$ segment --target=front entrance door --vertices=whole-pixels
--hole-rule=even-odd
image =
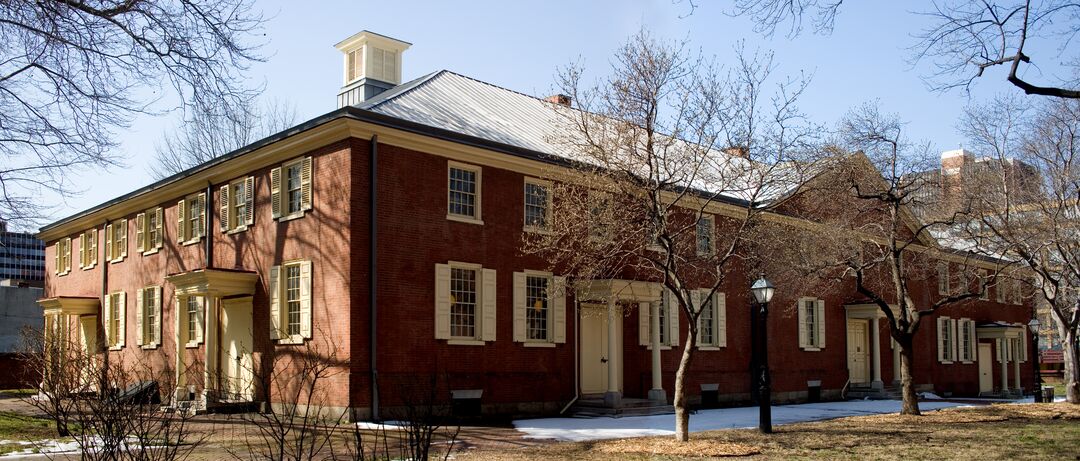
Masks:
[[[866,319],[848,319],[848,358],[849,378],[852,383],[869,383],[869,360],[868,323]]]
[[[91,366],[88,366],[93,357],[98,353],[98,331],[97,324],[98,320],[97,316],[83,316],[79,318],[79,330],[80,342],[82,349],[82,363],[78,365],[82,368],[80,379],[82,386],[86,389],[96,389],[96,378]]]
[[[223,301],[221,324],[222,328],[222,334],[220,363],[222,375],[223,399],[233,401],[252,401],[254,397],[254,375],[252,354],[253,344],[252,306],[250,298],[246,298],[242,301]]]
[[[608,316],[607,307],[602,305],[589,305],[583,304],[580,312],[581,336],[581,394],[604,394],[608,389],[608,367],[613,366],[620,370],[622,341],[621,336],[621,322],[616,323],[617,335],[617,346],[614,355],[608,349]],[[623,389],[621,381],[622,377],[620,372],[619,390]]]
[[[987,343],[978,343],[979,386],[980,393],[991,393],[993,390],[993,373],[992,352],[991,345]]]

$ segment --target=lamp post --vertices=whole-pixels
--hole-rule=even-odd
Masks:
[[[1040,352],[1038,346],[1038,341],[1040,322],[1035,315],[1028,324],[1031,334],[1034,359],[1033,361],[1034,375],[1033,395],[1035,403],[1043,403],[1043,397],[1040,364]]]
[[[763,433],[772,433],[771,414],[771,385],[769,375],[767,348],[767,322],[768,304],[771,300],[775,291],[775,287],[763,275],[751,285],[750,291],[760,307],[759,316],[759,339],[760,349],[758,354],[759,362],[758,378],[759,414],[759,430]]]

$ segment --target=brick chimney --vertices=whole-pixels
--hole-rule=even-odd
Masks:
[[[561,105],[566,107],[570,107],[573,99],[569,96],[564,94],[554,94],[543,99],[549,103]]]
[[[737,157],[747,159],[749,158],[749,152],[747,146],[731,146],[723,150],[724,153],[732,157]]]
[[[412,44],[365,30],[364,30],[336,44],[336,48],[343,53],[343,86],[339,92],[337,99],[338,108],[361,103],[388,89],[395,87],[401,83],[402,55]]]

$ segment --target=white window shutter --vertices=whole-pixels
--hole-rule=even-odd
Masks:
[[[826,333],[825,304],[824,300],[818,299],[815,303],[816,314],[815,319],[816,323],[817,335],[818,344],[814,345],[818,348],[823,349],[826,347]]]
[[[952,346],[950,351],[951,355],[950,360],[956,361],[958,355],[959,347],[958,334],[958,327],[956,319],[951,319],[950,322],[951,333],[950,337],[952,338]]]
[[[968,348],[968,360],[975,360],[976,358],[977,345],[975,325],[975,320],[967,320],[967,326],[969,333],[969,339],[970,337]]]
[[[553,309],[554,343],[566,343],[566,301],[567,295],[566,278],[561,276],[553,276],[554,290],[549,290],[549,296],[551,296],[551,301]]]
[[[119,236],[119,242],[117,243],[120,247],[118,252],[121,260],[127,256],[128,238],[128,219],[120,219],[119,222],[120,229]]]
[[[270,336],[272,340],[281,339],[281,295],[280,297],[281,285],[280,277],[281,271],[281,266],[271,266],[268,283],[268,287],[270,302]]]
[[[140,252],[146,251],[147,247],[145,240],[145,228],[146,218],[145,213],[138,213],[136,216],[136,249]]]
[[[201,296],[196,299],[198,300],[196,309],[195,336],[194,341],[201,344],[204,340],[206,310],[206,304],[207,300],[205,296]]]
[[[799,299],[797,308],[798,316],[798,341],[799,347],[804,348],[809,347],[808,342],[807,319],[806,313],[807,305],[808,304],[805,299]]]
[[[304,261],[300,263],[300,328],[302,337],[310,339],[312,336],[312,304],[311,300],[312,274],[312,261]]]
[[[54,274],[59,275],[61,271],[61,264],[62,260],[61,255],[62,245],[63,239],[58,239],[56,243],[53,245],[54,249]]]
[[[72,259],[72,239],[69,237],[65,239],[65,271],[70,272],[72,265],[71,261]]]
[[[177,208],[177,241],[183,243],[187,238],[186,225],[187,225],[186,218],[186,200],[182,199],[178,201]]]
[[[225,184],[219,188],[219,227],[222,232],[227,232],[230,228],[230,201],[229,197],[230,193],[230,184]]]
[[[945,362],[945,351],[944,342],[945,328],[944,323],[948,320],[940,317],[937,320],[937,357],[939,362]]]
[[[136,345],[141,346],[144,344],[144,329],[145,329],[143,312],[145,308],[144,289],[137,289],[136,294]]]
[[[281,185],[281,168],[278,167],[271,170],[270,177],[271,175],[271,205],[272,217],[276,219],[281,217],[281,193],[280,189]]]
[[[91,229],[90,244],[90,253],[88,257],[89,262],[91,267],[95,266],[98,261],[98,231],[95,227],[95,229]]]
[[[696,340],[695,346],[703,346],[701,331],[701,324],[703,309],[703,300],[702,293],[698,290],[690,290],[690,301],[694,309],[698,314],[696,325],[698,333],[695,342]]]
[[[483,318],[482,319],[482,339],[485,341],[496,341],[497,322],[496,301],[497,295],[496,274],[496,270],[492,269],[482,269],[482,290],[481,294]]]
[[[192,229],[192,237],[201,238],[207,234],[207,223],[206,214],[207,198],[205,193],[201,193],[197,195],[198,213],[197,229]]]
[[[161,286],[157,286],[155,289],[155,303],[154,307],[155,311],[154,322],[152,326],[152,330],[154,334],[152,345],[157,346],[162,342],[162,318],[163,290]]]
[[[1029,343],[1027,337],[1028,334],[1027,329],[1022,327],[1021,332],[1021,337],[1019,340],[1018,348],[1019,350],[1019,360],[1022,362],[1026,362],[1028,358],[1028,347],[1027,347]]]
[[[651,308],[645,308],[639,305],[638,312],[639,345],[644,346],[650,346],[651,324]]]
[[[253,225],[254,195],[254,184],[255,180],[254,176],[250,176],[245,179],[245,215],[243,218],[246,225]]]
[[[714,298],[714,315],[716,319],[716,327],[718,346],[723,347],[727,347],[727,337],[726,333],[727,329],[726,320],[726,293],[717,293]]]
[[[301,171],[301,210],[310,210],[312,207],[312,157],[307,157],[302,160]]]
[[[156,248],[161,248],[163,243],[163,207],[157,207],[154,212],[156,216],[155,226],[156,230],[155,236],[152,245]]]
[[[671,346],[678,346],[680,343],[680,326],[679,322],[680,316],[680,309],[677,301],[674,295],[669,291],[665,292],[667,302],[665,314],[666,314],[668,322],[669,334],[667,337]]]
[[[111,294],[105,294],[104,297],[102,317],[103,321],[102,325],[104,326],[106,342],[106,346],[111,346],[113,343],[111,324],[111,302],[112,298]]]
[[[79,260],[79,269],[83,268],[86,264],[87,244],[88,240],[86,231],[85,233],[80,234],[79,243],[80,241]]]
[[[435,339],[450,339],[450,267],[446,264],[435,264]]]
[[[119,297],[118,320],[117,345],[121,347],[125,346],[126,332],[126,292],[120,292]]]
[[[526,325],[526,310],[528,309],[526,291],[526,274],[522,272],[513,272],[513,285],[512,289],[513,293],[513,342],[525,342],[527,338]]]

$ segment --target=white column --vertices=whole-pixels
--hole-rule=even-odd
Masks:
[[[890,338],[890,343],[892,348],[893,354],[893,383],[899,383],[901,378],[901,365],[900,367],[901,358],[899,346],[895,341]]]
[[[1008,353],[1009,351],[1007,339],[1002,338],[998,340],[998,344],[1001,357],[1001,363],[1000,367],[1001,377],[1001,389],[1003,393],[1008,393],[1009,389],[1008,366]]]
[[[219,387],[217,379],[219,375],[218,361],[219,355],[218,344],[219,304],[219,296],[208,294],[204,297],[205,321],[203,333],[204,337],[204,380],[203,401],[205,405],[217,400]]]
[[[1013,361],[1012,359],[1015,381],[1015,390],[1021,390],[1020,347],[1022,347],[1020,339],[1009,340],[1012,345],[1013,355]]]
[[[871,362],[872,364],[872,378],[871,387],[877,389],[883,389],[883,384],[881,376],[880,350],[879,323],[877,317],[870,319]]]
[[[649,391],[648,398],[653,401],[666,402],[666,394],[662,386],[661,352],[660,337],[660,301],[654,301],[652,302],[639,304],[640,309],[649,309],[650,327],[651,365],[651,369],[652,387]]]
[[[617,322],[621,322],[621,317],[618,312],[617,298],[613,296],[608,299],[608,321],[607,356],[608,376],[608,389],[604,396],[605,404],[612,407],[617,407],[621,402],[621,395],[619,391],[618,380],[618,362],[616,358],[619,353],[618,348],[618,333]]]

